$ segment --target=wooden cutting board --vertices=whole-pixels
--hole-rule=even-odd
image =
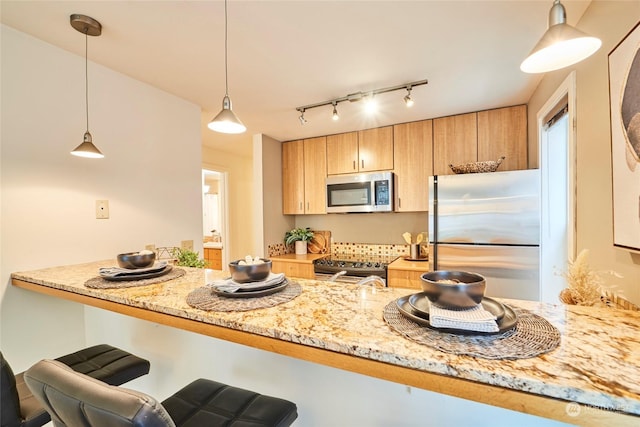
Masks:
[[[330,253],[331,233],[330,231],[314,231],[314,236],[309,242],[307,247],[309,253],[315,254],[319,254]]]

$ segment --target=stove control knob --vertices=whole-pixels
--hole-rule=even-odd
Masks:
[[[363,265],[359,262],[355,262],[353,265],[354,268],[361,268],[362,266]]]
[[[366,265],[367,268],[371,268],[372,266],[373,265],[369,262],[367,262]]]
[[[374,266],[376,268],[380,268],[381,267],[380,263],[375,263]]]
[[[339,263],[338,261],[338,266],[341,267],[345,267],[345,262],[341,261]]]

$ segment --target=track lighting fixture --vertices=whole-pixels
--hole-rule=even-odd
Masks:
[[[235,114],[232,109],[232,103],[228,93],[228,71],[227,50],[228,40],[227,9],[227,0],[225,0],[225,7],[224,11],[225,15],[225,36],[224,40],[225,44],[225,95],[223,99],[221,112],[207,125],[212,130],[223,133],[232,134],[238,134],[246,131],[246,127]]]
[[[601,45],[600,39],[588,35],[567,24],[566,23],[566,10],[559,0],[555,0],[549,13],[548,24],[548,29],[526,59],[522,63],[520,67],[523,72],[530,73],[542,73],[557,70],[577,63],[585,59],[597,51]]]
[[[404,101],[407,107],[412,107],[414,104],[414,102],[412,98],[411,97],[411,92],[412,88],[409,84],[409,86],[407,86],[407,94],[404,98]]]
[[[333,108],[332,119],[335,121],[339,120],[339,116],[337,110],[337,103],[334,102],[333,104]]]
[[[86,130],[83,138],[83,142],[71,152],[72,155],[80,157],[91,158],[103,158],[104,156],[97,147],[93,144],[91,135],[89,131],[89,119],[88,96],[88,35],[97,36],[101,35],[101,24],[96,20],[88,16],[73,13],[70,17],[70,23],[73,28],[85,35],[85,95],[86,117]]]
[[[413,87],[428,84],[427,79],[390,87],[364,92],[357,92],[338,98],[313,104],[297,107],[296,110],[301,113],[299,119],[303,126],[308,121],[303,117],[306,110],[323,106],[329,105],[333,106],[332,119],[338,121],[339,117],[337,110],[337,103],[348,101],[351,102],[365,101],[365,108],[367,112],[372,113],[377,109],[377,103],[375,97],[380,94],[400,90],[407,90],[407,95],[403,98],[407,106],[412,106],[414,102],[410,95]]]

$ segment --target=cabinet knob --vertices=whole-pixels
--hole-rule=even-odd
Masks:
[[[364,159],[362,159],[361,162],[361,166],[364,170]]]
[[[398,198],[398,208],[401,208],[401,198]]]
[[[301,212],[303,208],[303,204],[301,201],[299,204],[299,209]]]
[[[356,162],[354,159],[353,164],[353,169],[356,170]]]

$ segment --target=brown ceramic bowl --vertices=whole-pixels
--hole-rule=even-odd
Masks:
[[[475,306],[481,302],[484,296],[486,285],[485,278],[479,274],[461,271],[455,271],[439,270],[422,274],[421,278],[422,280],[421,284],[424,292],[430,301],[446,307],[459,308],[470,308]]]
[[[131,253],[125,253],[117,255],[117,259],[118,265],[122,268],[132,269],[145,268],[149,267],[153,265],[155,261],[155,252],[141,254],[138,252],[133,252]]]
[[[268,277],[271,270],[272,264],[271,260],[267,259],[261,258],[265,262],[258,264],[251,264],[247,265],[239,264],[239,262],[245,260],[237,260],[229,263],[229,269],[233,280],[240,283],[254,282],[264,280]]]

